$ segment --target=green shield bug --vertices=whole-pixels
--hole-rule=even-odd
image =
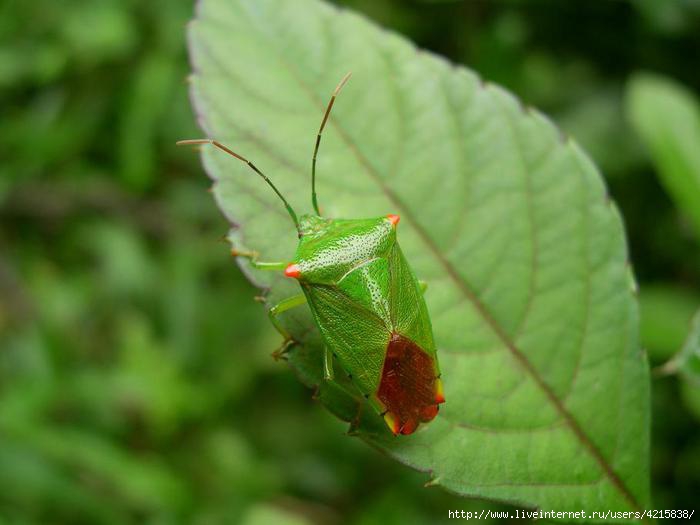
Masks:
[[[270,319],[288,343],[293,340],[276,318],[283,312],[308,303],[324,343],[324,373],[327,380],[333,379],[333,356],[338,361],[370,404],[384,419],[393,434],[412,434],[420,423],[430,422],[436,415],[444,397],[430,318],[423,296],[423,289],[400,249],[396,232],[400,216],[392,214],[371,219],[333,219],[322,217],[318,206],[315,185],[317,156],[323,131],[338,93],[350,77],[349,73],[340,82],[331,96],[317,134],[312,161],[312,203],[315,213],[299,217],[273,183],[251,162],[216,140],[200,139],[179,141],[179,145],[210,144],[245,163],[267,183],[282,201],[297,229],[299,242],[293,262],[260,262],[255,253],[234,252],[238,256],[248,258],[254,268],[279,271],[299,282],[302,293],[284,300],[270,309]]]

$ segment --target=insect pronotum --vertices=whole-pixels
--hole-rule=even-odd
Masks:
[[[331,96],[318,131],[313,152],[311,174],[312,205],[315,213],[298,216],[274,184],[253,163],[216,140],[200,139],[178,141],[179,145],[210,144],[245,163],[267,183],[282,201],[297,230],[299,239],[293,262],[260,262],[254,252],[233,252],[238,256],[247,258],[253,267],[263,270],[283,271],[285,276],[298,280],[302,293],[284,300],[270,309],[270,319],[288,343],[293,339],[277,319],[280,313],[308,303],[324,342],[324,373],[326,380],[333,380],[333,356],[352,378],[353,382],[395,435],[413,433],[420,423],[428,423],[438,414],[439,405],[445,401],[430,318],[423,296],[424,289],[404,257],[397,241],[398,215],[391,214],[377,218],[363,219],[332,219],[321,216],[316,193],[316,161],[323,131],[338,93],[350,77],[349,72],[340,82]]]

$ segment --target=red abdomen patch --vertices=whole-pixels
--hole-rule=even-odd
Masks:
[[[430,421],[437,415],[439,403],[444,402],[440,380],[436,376],[433,358],[414,342],[400,334],[394,333],[388,345],[381,378],[376,397],[386,406],[385,420],[394,434],[412,434],[420,423]]]

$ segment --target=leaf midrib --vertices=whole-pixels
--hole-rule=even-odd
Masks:
[[[596,446],[583,430],[578,422],[552,390],[529,360],[518,348],[473,290],[465,278],[459,274],[453,265],[442,253],[431,237],[415,218],[409,208],[390,187],[386,186],[380,175],[338,121],[332,114],[327,123],[334,128],[370,178],[381,190],[386,197],[412,226],[415,231],[460,290],[471,303],[520,365],[534,381],[574,433],[581,443],[603,470],[611,482],[634,509],[641,510],[641,506],[622,480]],[[300,77],[277,47],[270,47],[283,66],[307,95],[312,103],[322,111],[325,107],[324,102],[318,98],[310,86]],[[249,26],[265,36],[264,41],[275,39],[275,35],[262,29],[255,19]],[[487,89],[484,83],[480,81],[478,89]],[[523,117],[529,117],[524,112]],[[251,20],[250,13],[247,19]]]

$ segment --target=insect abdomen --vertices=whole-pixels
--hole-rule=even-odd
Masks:
[[[398,333],[393,333],[388,344],[379,386],[376,394],[379,400],[386,408],[385,419],[394,434],[412,434],[420,422],[430,422],[438,413],[438,405],[443,402],[440,379],[436,375],[436,366],[433,357],[408,338]]]

